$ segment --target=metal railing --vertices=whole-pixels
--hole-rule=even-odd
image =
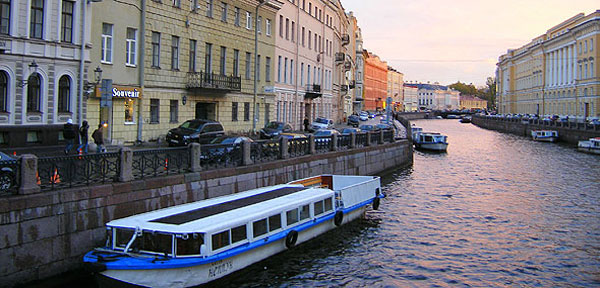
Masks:
[[[280,151],[280,145],[278,141],[259,141],[255,142],[251,142],[251,158],[254,163],[262,163],[270,161],[277,160],[280,154],[279,149]]]
[[[243,157],[241,144],[209,144],[201,146],[201,152],[200,161],[201,167],[214,169],[221,168],[234,167],[241,166]]]
[[[222,75],[214,73],[207,73],[203,71],[199,72],[188,72],[187,79],[186,88],[199,88],[214,89],[232,91],[241,91],[241,77],[237,76],[232,76]]]
[[[0,196],[3,196],[17,194],[20,186],[20,175],[21,159],[15,159],[13,160],[4,160],[0,161],[0,165],[2,168],[0,171]]]
[[[343,150],[350,149],[351,139],[351,135],[340,135],[338,136],[337,145],[337,149],[339,150]]]
[[[187,147],[182,147],[180,148],[153,149],[133,151],[132,172],[134,179],[141,179],[149,177],[182,173],[188,171],[190,165],[189,160],[189,152]]]
[[[367,140],[368,134],[366,133],[358,133],[356,134],[355,147],[365,147],[367,144]]]
[[[394,140],[394,131],[392,130],[387,130],[385,131],[384,132],[384,142],[393,142]]]
[[[592,124],[579,121],[562,120],[560,119],[555,120],[534,118],[505,117],[499,116],[491,116],[475,115],[474,117],[487,119],[496,121],[509,122],[519,122],[523,124],[529,124],[545,126],[554,127],[566,128],[574,130],[596,131],[600,131],[600,124]]]
[[[332,140],[332,136],[317,136],[319,137],[315,137],[315,151],[318,153],[326,153],[330,151],[331,151]]]
[[[288,155],[291,157],[297,157],[306,155],[310,154],[310,145],[309,138],[291,138],[293,139],[288,139]]]
[[[380,133],[378,132],[376,133],[370,133],[370,142],[371,144],[375,144],[379,143],[380,135]]]
[[[104,153],[84,155],[49,157],[43,157],[38,159],[37,183],[40,187],[42,191],[47,191],[65,188],[69,188],[81,186],[87,186],[91,184],[108,183],[118,181],[119,171],[120,155],[117,151],[112,153]]]

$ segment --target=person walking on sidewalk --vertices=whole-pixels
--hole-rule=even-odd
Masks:
[[[304,129],[305,132],[309,132],[309,127],[310,123],[308,117],[307,119],[306,115],[303,121]]]
[[[88,152],[88,132],[89,126],[87,121],[84,121],[79,129],[79,131],[81,143],[77,150],[81,153],[85,153],[86,155]]]
[[[102,123],[100,123],[97,129],[93,131],[92,137],[94,141],[94,142],[97,146],[96,151],[97,153],[101,153],[103,148],[103,140]]]
[[[64,124],[63,129],[63,136],[66,141],[66,146],[64,150],[65,155],[69,155],[68,154],[73,147],[74,143],[74,140],[76,136],[76,131],[75,131],[72,119],[68,119],[66,124]]]

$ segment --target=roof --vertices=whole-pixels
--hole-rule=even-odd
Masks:
[[[433,90],[448,90],[450,89],[446,86],[435,84],[424,84],[418,83],[420,84],[412,84],[404,85],[411,87],[417,87],[418,89]]]

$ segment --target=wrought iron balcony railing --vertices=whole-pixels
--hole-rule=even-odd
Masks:
[[[189,72],[187,75],[186,88],[191,89],[206,89],[226,91],[241,91],[241,77],[237,76],[232,76],[222,75],[214,73],[207,73],[203,71],[198,72]]]

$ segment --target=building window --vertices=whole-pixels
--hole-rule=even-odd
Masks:
[[[288,59],[286,56],[284,62],[283,79],[283,83],[287,83],[287,73],[288,63]]]
[[[172,36],[171,63],[171,69],[174,70],[179,70],[179,37],[175,36]]]
[[[284,16],[280,15],[279,20],[279,33],[280,37],[283,37],[283,17]]]
[[[39,112],[40,110],[41,83],[40,76],[36,73],[31,75],[28,79],[27,86],[27,112]]]
[[[212,18],[213,16],[213,0],[208,0],[206,1],[207,3],[207,12],[206,16]]]
[[[308,64],[307,69],[307,84],[311,84],[311,66],[312,65]]]
[[[102,33],[101,62],[106,63],[112,63],[112,46],[113,28],[113,24],[103,23],[102,26]]]
[[[293,59],[290,59],[290,69],[289,76],[290,82],[288,83],[293,84],[294,84],[293,75],[293,71],[294,67],[293,66],[294,64]]]
[[[271,80],[271,59],[270,57],[266,57],[265,62],[265,80],[268,82],[272,81]]]
[[[305,45],[305,27],[302,27],[301,34],[301,43],[304,48]]]
[[[178,100],[170,100],[170,123],[178,123]]]
[[[228,4],[224,2],[221,2],[221,21],[223,22],[227,22],[228,6]]]
[[[206,43],[205,54],[205,71],[207,74],[211,74],[212,72],[212,44],[210,43]]]
[[[257,21],[257,26],[256,28],[258,33],[262,33],[262,28],[261,30],[262,24],[262,16],[258,16]]]
[[[62,5],[61,26],[61,42],[72,43],[73,18],[73,12],[74,2],[68,1],[62,1]]]
[[[238,77],[239,75],[239,50],[235,49],[234,50],[233,67],[233,76]]]
[[[11,0],[0,0],[0,34],[3,34],[8,35],[10,31],[10,18],[11,12],[10,8],[11,4]]]
[[[245,74],[245,79],[251,79],[251,53],[247,52],[246,51],[246,56],[245,63],[246,61]]]
[[[0,71],[0,112],[7,112],[8,110],[8,76],[6,72],[2,71]]]
[[[300,72],[300,85],[303,86],[304,84],[304,63],[301,63]]]
[[[295,23],[293,20],[291,23],[291,41],[295,43]]]
[[[152,67],[157,68],[161,67],[160,66],[160,33],[158,32],[152,32]]]
[[[256,71],[256,80],[259,81],[260,81],[260,66],[261,60],[260,62],[261,56],[259,55],[257,55],[256,63],[255,67]]]
[[[278,68],[277,75],[277,82],[280,83],[281,81],[281,68],[282,60],[282,56],[279,56],[278,59],[278,66],[277,70]]]
[[[35,38],[42,39],[43,35],[44,17],[44,0],[32,0],[31,3],[30,27],[30,37]]]
[[[246,29],[251,30],[252,28],[252,17],[251,13],[247,11],[246,14]]]
[[[160,99],[150,99],[150,123],[153,124],[159,123],[159,113]]]
[[[244,102],[244,121],[249,121],[250,119],[250,103],[248,102]]]
[[[59,81],[58,102],[58,112],[69,112],[70,103],[71,85],[71,81],[70,77],[65,75],[61,77]]]
[[[134,123],[133,114],[134,116],[134,108],[135,104],[133,99],[129,98],[125,100],[124,107],[124,122],[129,123]]]
[[[270,105],[269,103],[265,103],[265,124],[270,122]]]
[[[285,25],[285,39],[288,40],[289,40],[289,20],[290,19],[286,18]]]
[[[220,54],[220,75],[226,75],[226,47],[222,46],[221,45]]]
[[[234,12],[234,25],[236,26],[240,26],[240,9],[239,7],[235,7]]]
[[[232,102],[232,121],[238,121],[238,103],[236,102]]]
[[[173,0],[173,6],[177,8],[180,8],[180,0]]]
[[[266,19],[266,26],[265,31],[266,29],[266,35],[269,36],[270,36],[272,31],[270,30],[272,29],[271,26],[271,21],[270,19]]]
[[[133,28],[127,28],[126,37],[127,37],[126,42],[126,65],[131,66],[135,66],[136,64],[136,54],[137,46],[136,42],[137,34],[137,30]]]
[[[308,49],[310,50],[312,46],[311,43],[312,45],[312,41],[311,38],[312,40],[311,34],[312,36],[312,33],[309,29],[308,34]]]
[[[189,71],[191,72],[195,72],[196,70],[196,59],[197,41],[195,40],[190,40],[189,51]]]

